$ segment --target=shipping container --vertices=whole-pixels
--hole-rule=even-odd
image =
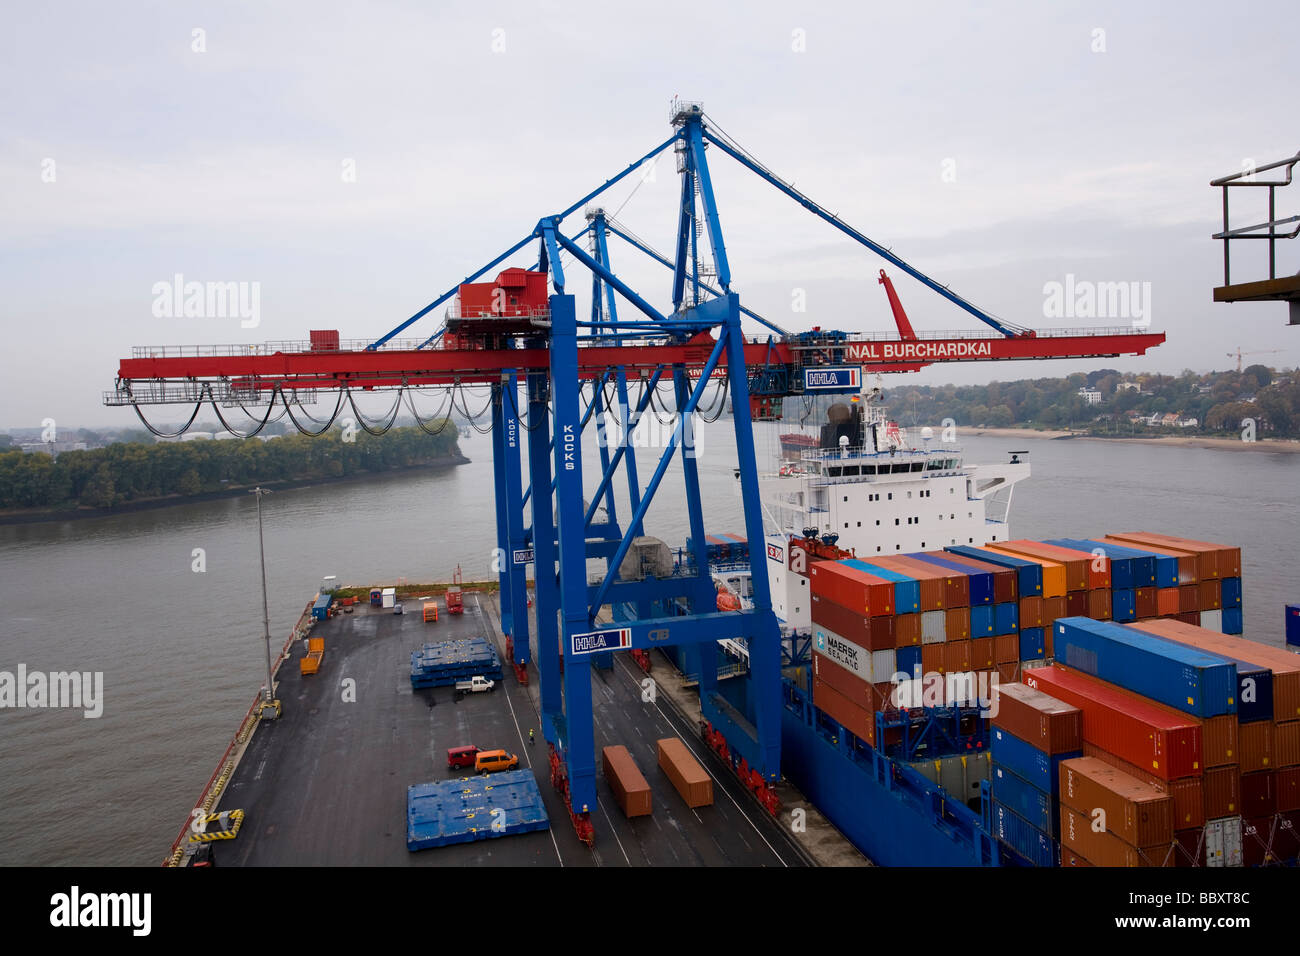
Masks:
[[[922,646],[922,667],[925,674],[943,673],[945,668],[946,644],[930,644]]]
[[[1019,683],[1020,679],[1022,666],[1020,662],[998,663],[996,670],[1001,684],[1010,684]]]
[[[1015,635],[1019,630],[1018,604],[1013,602],[994,605],[994,635]]]
[[[1017,589],[1019,597],[1032,596],[1043,596],[1042,568],[1035,562],[1026,560],[985,548],[969,546],[954,546],[943,549],[946,551],[1013,570],[1017,573]]]
[[[1241,548],[1236,546],[1185,538],[1164,534],[1157,535],[1169,542],[1172,547],[1196,552],[1207,551],[1215,554],[1215,565],[1218,577],[1239,577],[1241,572]]]
[[[946,642],[943,646],[944,650],[943,665],[942,672],[946,674],[960,673],[972,669],[971,641]]]
[[[812,623],[840,635],[869,650],[889,649],[895,647],[894,620],[892,616],[870,617],[835,602],[825,595],[813,593],[810,597],[810,608]]]
[[[1208,768],[1233,764],[1237,765],[1240,761],[1239,740],[1239,725],[1236,715],[1220,715],[1204,719],[1202,723],[1202,749],[1203,767]]]
[[[1137,617],[1135,594],[1134,590],[1117,590],[1112,590],[1112,620],[1122,623],[1134,621]]]
[[[1167,845],[1138,848],[1127,843],[1111,832],[1093,830],[1092,817],[1061,803],[1060,808],[1060,839],[1062,847],[1081,854],[1098,866],[1109,867],[1158,867],[1174,865],[1174,854],[1171,846]]]
[[[1207,629],[1184,624],[1174,620],[1157,620],[1133,624],[1136,629],[1219,656],[1233,662],[1236,669],[1238,682],[1237,707],[1237,720],[1243,724],[1274,719],[1273,673],[1267,666],[1249,662],[1236,654],[1241,642]]]
[[[1121,532],[1106,535],[1124,541],[1130,541],[1141,547],[1154,546],[1195,555],[1198,579],[1202,580],[1228,576],[1240,576],[1240,550],[1224,546],[1191,540],[1158,533],[1144,532]],[[1223,565],[1224,574],[1219,573],[1221,560]],[[1231,557],[1235,550],[1236,558]]]
[[[813,649],[812,666],[814,677],[841,695],[849,703],[864,710],[873,711],[877,708],[873,685]]]
[[[895,640],[895,645],[899,648],[918,645],[922,643],[921,615],[917,613],[895,615],[893,620]]]
[[[1300,765],[1300,721],[1293,720],[1274,724],[1274,756],[1275,766],[1279,768]]]
[[[1221,590],[1221,582],[1215,579],[1201,581],[1197,586],[1198,600],[1198,610],[1204,612],[1210,610],[1217,610],[1222,607]]]
[[[922,643],[941,643],[947,640],[946,615],[943,610],[921,612]]]
[[[1148,587],[1134,590],[1134,600],[1135,612],[1138,619],[1153,618],[1158,616],[1158,594],[1155,588]]]
[[[1019,548],[1001,543],[990,543],[987,547],[991,550],[1038,564],[1041,569],[1042,583],[1041,593],[1042,597],[1064,597],[1068,590],[1069,575],[1064,564],[1039,555],[1030,554]]]
[[[1229,635],[1241,635],[1244,630],[1243,612],[1241,608],[1225,608],[1220,611],[1220,621],[1222,633]]]
[[[1026,671],[1023,677],[1024,683],[1083,711],[1083,729],[1084,739],[1166,780],[1201,774],[1201,727],[1199,721],[1153,702],[1145,701],[1086,674],[1054,665]]]
[[[1300,767],[1292,767],[1275,770],[1276,804],[1278,812],[1283,813],[1300,810]]]
[[[1238,725],[1239,764],[1243,773],[1268,769],[1279,766],[1274,755],[1275,726],[1271,720],[1263,720]]]
[[[1217,633],[1224,633],[1223,626],[1222,610],[1218,609],[1199,611],[1198,626],[1207,630]]]
[[[1083,751],[1084,756],[1098,759],[1151,786],[1158,791],[1168,793],[1173,801],[1175,828],[1203,827],[1205,822],[1202,777],[1194,776],[1165,780],[1085,740]]]
[[[652,811],[652,796],[650,787],[625,746],[619,745],[602,748],[602,764],[604,776],[619,807],[628,818],[649,815]]]
[[[1001,765],[1032,785],[1057,797],[1059,789],[1059,765],[1061,761],[1083,755],[1081,750],[1062,752],[1050,755],[1032,744],[996,725],[989,730],[990,752],[994,763]]]
[[[1032,746],[1051,756],[1067,753],[1083,752],[1083,713],[1078,707],[1061,701],[1022,683],[999,686],[993,696],[990,721],[993,726],[1002,728]]]
[[[894,614],[894,583],[841,562],[833,561],[824,561],[812,564],[809,569],[809,584],[812,595],[823,597],[862,616],[878,616]]]
[[[1202,779],[1204,808],[1207,820],[1239,814],[1241,797],[1241,774],[1238,766],[1227,766],[1208,769],[1204,772]]]
[[[953,607],[943,612],[945,619],[945,625],[944,629],[947,640],[965,640],[971,638],[970,607]]]
[[[948,575],[950,580],[961,579],[958,584],[949,584],[947,599],[949,608],[993,603],[993,585],[991,573],[977,571],[952,560],[945,551],[908,553],[905,557],[925,562]]]
[[[1171,548],[1151,542],[1134,541],[1108,534],[1103,540],[1116,542],[1125,546],[1148,551],[1156,556],[1157,572],[1157,586],[1174,586],[1169,580],[1167,571],[1163,571],[1171,560],[1177,563],[1177,585],[1195,584],[1200,580],[1197,555],[1186,551]]]
[[[985,605],[969,609],[971,634],[975,637],[984,637],[993,636],[996,627],[995,612],[995,606]]]
[[[1024,628],[1021,632],[1019,641],[1020,647],[1020,661],[1042,660],[1045,655],[1045,643],[1044,638],[1045,632],[1043,628]]]
[[[899,672],[915,677],[923,675],[922,666],[922,653],[919,645],[896,648],[896,662]]]
[[[1062,762],[1060,766],[1060,799],[1063,804],[1090,817],[1124,842],[1136,847],[1168,846],[1174,840],[1174,814],[1172,797],[1096,758],[1083,757]]]
[[[1180,590],[1176,587],[1157,589],[1157,610],[1160,617],[1171,616],[1180,613]]]
[[[873,563],[909,576],[918,582],[920,593],[920,611],[942,610],[949,606],[947,602],[947,576],[939,569],[925,563],[897,556],[875,556]]]
[[[1300,604],[1287,604],[1284,617],[1285,623],[1284,629],[1285,643],[1290,648],[1300,648]]]
[[[893,605],[895,614],[915,613],[920,610],[919,585],[915,579],[903,573],[856,559],[846,559],[840,563],[848,567],[859,570],[894,584]]]
[[[855,704],[824,681],[815,676],[813,683],[813,705],[847,731],[871,746],[875,746],[876,738],[875,711]]]
[[[1158,586],[1156,555],[1120,545],[1116,542],[1093,539],[1059,539],[1049,543],[1075,548],[1095,555],[1100,550],[1110,561],[1111,589],[1133,589],[1139,587]],[[1177,583],[1177,564],[1172,559],[1169,563],[1171,587]]]
[[[979,638],[970,641],[970,669],[977,671],[990,671],[996,668],[995,647],[995,638]]]
[[[997,665],[1016,663],[1020,661],[1020,634],[1009,634],[997,636],[994,640],[994,660]]]
[[[1087,617],[1089,610],[1089,592],[1082,590],[1077,590],[1066,593],[1066,617]]]
[[[1036,829],[1055,837],[1058,818],[1051,795],[1033,786],[1006,768],[995,762],[992,767],[991,789],[993,799],[1019,816]]]
[[[1066,598],[1063,596],[1043,597],[1043,617],[1044,627],[1050,630],[1055,621],[1068,616],[1066,606]]]
[[[1096,589],[1088,592],[1088,602],[1087,615],[1096,620],[1109,620],[1112,616],[1111,593],[1110,589]]]
[[[1220,585],[1221,600],[1223,609],[1240,608],[1242,596],[1242,579],[1238,577],[1221,578]]]
[[[1278,812],[1277,771],[1267,770],[1241,775],[1240,783],[1241,815],[1247,818],[1270,816]]]
[[[1176,619],[1193,626],[1200,626],[1201,622],[1200,611],[1191,611],[1178,614]]]
[[[1224,658],[1120,624],[1073,617],[1056,621],[1054,628],[1054,647],[1056,659],[1065,665],[1198,717],[1207,717],[1236,712],[1237,679],[1234,665]]]
[[[1109,589],[1113,587],[1111,562],[1108,554],[1095,554],[1093,548],[1062,544],[1055,541],[1032,542],[1044,551],[1045,556],[1056,559],[1073,566],[1075,562],[1082,562],[1084,575],[1081,588],[1077,577],[1071,579],[1076,586],[1071,589]]]
[[[1161,540],[1162,535],[1150,535],[1140,532],[1110,533],[1107,537],[1134,547],[1155,551],[1159,554],[1171,554],[1178,558],[1178,584],[1194,584],[1206,578],[1217,578],[1218,572],[1212,551],[1197,551],[1173,545],[1168,541]]]
[[[984,603],[1003,603],[1010,600],[1019,600],[1019,591],[1016,570],[953,552],[951,549],[940,552],[944,557],[960,567],[967,568],[974,572],[990,574],[992,581],[992,600]],[[976,603],[972,594],[972,606]]]
[[[1009,808],[1001,804],[995,799],[993,803],[993,816],[994,832],[996,836],[1032,865],[1042,867],[1055,867],[1057,862],[1057,846],[1051,835],[1035,828]]]
[[[1020,598],[1018,603],[1020,624],[1022,630],[1026,628],[1039,628],[1044,626],[1043,613],[1043,599],[1038,597]]]
[[[991,763],[987,750],[977,753],[953,755],[911,762],[910,766],[931,781],[943,787],[948,794],[965,802],[973,808],[979,808],[982,782],[990,780]]]
[[[1073,550],[1063,549],[1039,542],[1021,539],[987,545],[989,547],[1030,560],[1055,564],[1064,570],[1063,583],[1065,591],[1078,590],[1086,590],[1089,585],[1088,568],[1092,557]],[[1045,595],[1052,596],[1046,581],[1047,574],[1045,564]],[[1107,568],[1107,581],[1110,573]]]
[[[658,763],[688,806],[694,808],[711,805],[713,800],[712,778],[696,760],[681,739],[673,737],[658,740]]]

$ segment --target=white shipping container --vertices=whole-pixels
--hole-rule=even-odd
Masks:
[[[1222,609],[1200,611],[1200,627],[1217,632],[1223,633],[1222,616]]]
[[[877,682],[873,678],[873,656],[871,652],[842,636],[820,625],[813,625],[813,644],[816,651],[868,683]],[[893,673],[892,668],[888,675],[880,680],[888,682]],[[894,652],[890,650],[891,659]]]
[[[886,683],[891,681],[896,671],[896,652],[893,648],[884,650],[875,651],[871,653],[871,683]]]
[[[1208,821],[1205,828],[1206,850],[1206,868],[1239,867],[1243,865],[1242,841],[1242,818],[1237,816]]]
[[[383,589],[382,594],[382,607],[387,608],[391,608],[395,607],[396,599],[395,588],[392,587]]]
[[[922,635],[922,644],[944,643],[946,639],[946,618],[944,610],[936,610],[921,613]]]

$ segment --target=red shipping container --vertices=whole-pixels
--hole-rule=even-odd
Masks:
[[[1049,755],[1053,755],[1081,750],[1083,745],[1083,714],[1080,709],[1022,683],[999,685],[992,701],[990,723],[1002,729]]]
[[[338,330],[309,330],[310,351],[338,351],[340,346],[340,339]]]
[[[1216,579],[1200,581],[1197,586],[1199,610],[1203,611],[1220,609],[1221,605],[1221,581]]]
[[[1242,775],[1240,779],[1241,812],[1244,817],[1271,816],[1278,811],[1277,776],[1276,771],[1265,771]]]
[[[1042,597],[1043,606],[1042,615],[1043,626],[1049,633],[1053,630],[1052,623],[1059,618],[1068,616],[1066,599],[1063,595],[1059,597]]]
[[[814,649],[813,658],[813,671],[814,677],[839,693],[847,702],[864,709],[874,710],[876,701],[873,686]]]
[[[819,595],[855,612],[867,616],[893,615],[893,583],[839,563],[828,561],[814,564],[809,569],[810,588],[813,595]]]
[[[998,674],[999,680],[1002,685],[1013,684],[1019,682],[1021,673],[1021,664],[1018,662],[1008,662],[1010,663],[998,664],[996,669]]]
[[[921,644],[922,639],[921,616],[919,612],[910,614],[896,615],[893,620],[895,643],[896,647],[912,646]]]
[[[1157,588],[1152,587],[1134,589],[1135,610],[1137,618],[1151,618],[1159,616]]]
[[[924,644],[922,648],[922,667],[924,675],[945,673],[945,664],[946,644]]]
[[[1263,720],[1238,725],[1238,744],[1239,764],[1243,774],[1272,768],[1277,765],[1274,754],[1275,725],[1271,721]]]
[[[1095,554],[1090,550],[1083,550],[1044,543],[1040,543],[1040,547],[1044,549],[1046,556],[1060,555],[1057,559],[1066,562],[1082,561],[1084,570],[1083,586],[1088,589],[1108,589],[1112,587],[1110,562],[1108,556]]]
[[[971,668],[977,671],[984,670],[993,670],[997,663],[995,656],[995,638],[988,637],[975,639],[970,641],[970,656]]]
[[[972,641],[951,641],[938,646],[944,648],[944,664],[942,672],[947,674],[968,671],[972,669]]]
[[[856,706],[827,684],[814,677],[813,688],[813,704],[851,733],[870,745],[875,746],[875,716],[873,711]]]
[[[1204,867],[1206,850],[1204,826],[1198,826],[1193,828],[1177,830],[1175,834],[1175,839],[1178,845],[1175,865],[1180,868],[1191,868]]]
[[[1043,616],[1043,599],[1038,596],[1019,598],[1019,624],[1021,629],[1045,627]]]
[[[1275,767],[1280,768],[1300,765],[1300,721],[1288,721],[1275,723],[1274,736],[1274,751]],[[1275,694],[1277,673],[1275,673]],[[1275,713],[1277,700],[1275,695]]]
[[[1216,767],[1205,771],[1203,775],[1203,794],[1205,818],[1211,820],[1234,815],[1239,815],[1241,803],[1241,775],[1238,766]]]
[[[1181,612],[1180,600],[1180,589],[1175,587],[1157,589],[1157,609],[1160,616],[1171,616]]]
[[[1200,611],[1190,611],[1181,613],[1175,618],[1180,622],[1194,626],[1200,626]]]
[[[1200,598],[1199,589],[1199,585],[1183,585],[1178,588],[1179,594],[1179,602],[1178,613],[1185,613],[1195,611],[1199,611]]]
[[[1199,723],[1179,712],[1128,694],[1090,676],[1055,665],[1026,672],[1022,680],[1027,684],[1084,711],[1084,738],[1088,741],[1167,780],[1201,773],[1202,734]]]
[[[1088,616],[1096,620],[1110,620],[1112,615],[1111,590],[1107,589],[1096,589],[1088,592]]]
[[[1202,778],[1198,776],[1166,781],[1085,741],[1083,748],[1084,756],[1095,757],[1111,765],[1163,792],[1167,792],[1174,800],[1175,828],[1200,827],[1205,824]]]
[[[1281,813],[1300,810],[1300,767],[1292,767],[1275,771],[1276,803],[1277,811]]]
[[[947,641],[965,640],[970,638],[970,607],[950,607],[945,612],[945,633]]]
[[[1067,616],[1076,617],[1088,617],[1089,603],[1089,593],[1085,590],[1076,590],[1068,592],[1065,598],[1066,602]]]
[[[1001,635],[994,638],[995,647],[994,654],[994,660],[997,665],[1019,663],[1019,635]]]
[[[1236,764],[1240,763],[1239,736],[1239,726],[1235,714],[1226,714],[1204,719],[1202,725],[1203,747],[1203,764],[1206,768]]]

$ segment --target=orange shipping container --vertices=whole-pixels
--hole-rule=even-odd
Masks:
[[[1019,598],[1019,622],[1021,629],[1045,627],[1043,620],[1043,598],[1035,596]]]
[[[1093,830],[1091,817],[1071,808],[1062,802],[1060,809],[1061,832],[1060,839],[1062,847],[1083,855],[1097,865],[1105,867],[1159,867],[1172,864],[1172,855],[1168,846],[1137,848],[1125,842],[1111,832]]]
[[[1212,557],[1216,576],[1220,578],[1240,576],[1241,556],[1239,547],[1158,533],[1148,533],[1152,538],[1161,540],[1173,548],[1185,550],[1200,555],[1209,553]]]
[[[1284,723],[1280,722],[1275,725],[1274,746],[1275,764],[1277,768],[1281,768],[1300,765],[1300,721],[1288,721]]]
[[[1211,820],[1240,814],[1241,802],[1240,769],[1234,765],[1207,769],[1203,776],[1203,795],[1205,818]]]
[[[1083,745],[1084,756],[1094,757],[1119,769],[1131,776],[1149,785],[1158,791],[1168,793],[1173,800],[1175,826],[1177,830],[1203,826],[1205,821],[1202,776],[1187,777],[1166,781],[1127,761],[1085,741]]]
[[[1239,764],[1243,773],[1247,773],[1270,769],[1275,766],[1274,748],[1275,726],[1271,721],[1263,720],[1238,725]]]
[[[1170,796],[1096,758],[1083,757],[1062,761],[1059,768],[1061,802],[1095,820],[1101,820],[1097,810],[1104,811],[1104,828],[1133,847],[1147,847],[1166,845],[1174,840],[1173,802]]]
[[[1160,616],[1171,616],[1180,613],[1180,589],[1176,587],[1157,589],[1157,609]]]
[[[1178,558],[1178,582],[1180,586],[1197,583],[1200,578],[1198,570],[1198,556],[1189,552],[1175,549],[1149,542],[1128,540],[1123,537],[1112,534],[1106,534],[1106,539],[1113,540],[1123,546]]]
[[[1021,557],[1044,565],[1044,596],[1052,596],[1046,585],[1046,561],[1062,569],[1061,580],[1065,592],[1073,590],[1086,590],[1088,586],[1088,558],[1083,557],[1078,551],[1069,553],[1053,546],[1027,540],[1020,539],[1011,541],[987,545],[987,547]]]
[[[969,607],[950,607],[945,612],[945,631],[946,639],[950,641],[970,639],[970,633],[971,621]]]
[[[997,662],[995,656],[995,638],[989,638],[981,638],[970,641],[970,661],[971,669],[978,670],[993,670]]]
[[[921,562],[911,562],[907,559],[894,556],[885,557],[873,556],[871,563],[919,581],[920,607],[921,612],[945,609],[946,593],[944,575]]]
[[[1195,559],[1196,571],[1199,580],[1218,577],[1217,562],[1218,546],[1193,546],[1192,542],[1161,534],[1145,532],[1121,532],[1108,534],[1107,537],[1122,541],[1135,542],[1134,546],[1140,548],[1149,545],[1190,555]],[[1180,584],[1182,578],[1180,561]]]
[[[1038,556],[1025,555],[1014,549],[1009,549],[999,543],[994,542],[984,546],[989,550],[997,551],[1039,564],[1042,570],[1043,589],[1042,598],[1063,598],[1067,590],[1066,585],[1066,571],[1063,565]]]
[[[923,674],[945,673],[945,652],[946,644],[924,644],[922,648],[922,664]]]
[[[1214,579],[1201,581],[1198,585],[1198,610],[1215,610],[1221,608],[1221,580]]]
[[[1017,634],[997,636],[994,640],[995,644],[994,659],[996,664],[1000,665],[1019,662],[1020,640]]]
[[[1025,542],[1034,546],[1046,557],[1062,562],[1072,569],[1070,575],[1071,590],[1102,588],[1109,589],[1111,585],[1111,571],[1109,558],[1088,551],[1040,542]],[[1078,574],[1081,565],[1082,576]]]
[[[602,748],[602,763],[604,776],[619,806],[628,818],[649,815],[652,811],[652,798],[651,789],[625,746],[619,745]]]
[[[1049,631],[1055,630],[1052,625],[1056,619],[1068,616],[1066,597],[1062,596],[1045,597],[1042,599],[1043,603],[1042,618],[1043,622],[1042,626]]]
[[[920,613],[896,615],[893,619],[894,625],[895,647],[913,646],[920,644],[922,639],[921,617]]]
[[[847,730],[870,745],[875,747],[875,719],[874,712],[855,705],[824,682],[814,676],[813,687],[813,704]]]
[[[944,661],[943,674],[958,673],[972,669],[972,641],[957,641],[938,645],[944,649]]]
[[[711,805],[713,801],[712,779],[691,754],[682,740],[675,737],[658,740],[658,763],[688,806],[694,808]]]
[[[1112,615],[1111,596],[1111,589],[1099,588],[1088,592],[1088,616],[1095,620],[1110,620]]]

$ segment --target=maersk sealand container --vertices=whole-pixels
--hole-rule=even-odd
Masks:
[[[1082,617],[1069,617],[1056,620],[1053,647],[1057,662],[1197,717],[1205,718],[1236,713],[1236,695],[1238,683],[1235,665],[1223,658],[1119,624]]]

